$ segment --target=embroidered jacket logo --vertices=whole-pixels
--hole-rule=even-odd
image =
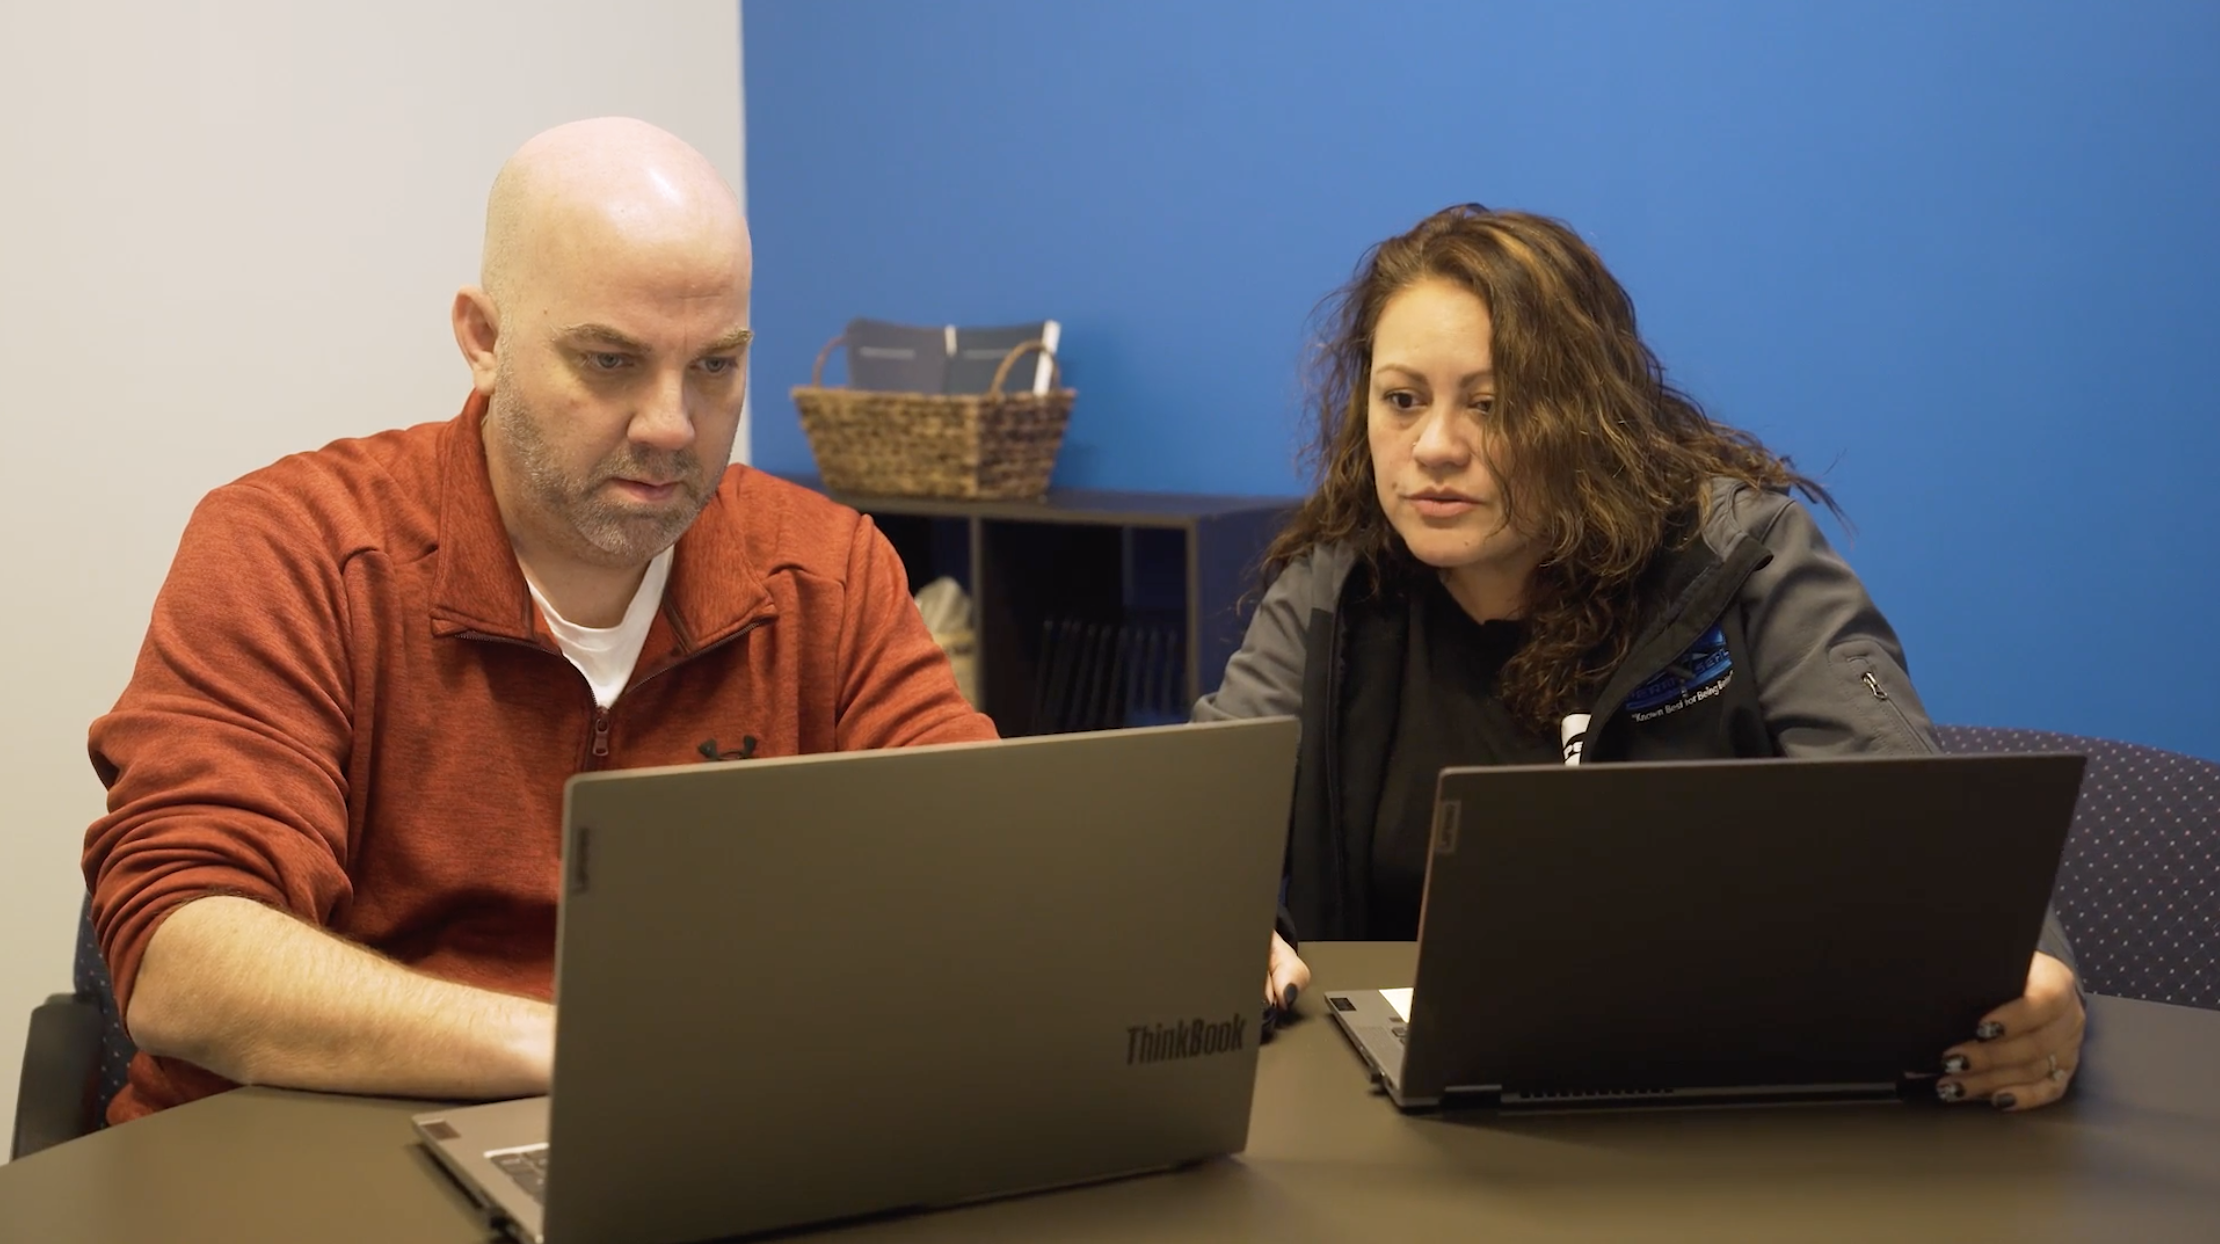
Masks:
[[[1638,686],[1625,700],[1625,708],[1635,722],[1649,722],[1720,695],[1732,679],[1732,660],[1721,628],[1714,624],[1670,665]]]
[[[720,748],[715,737],[705,739],[697,745],[696,751],[708,761],[746,760],[754,758],[757,748],[757,738],[751,734],[742,737],[742,746],[735,750],[725,750]]]
[[[1246,1019],[1237,1013],[1229,1021],[1213,1023],[1199,1017],[1167,1025],[1128,1027],[1128,1065],[1133,1065],[1233,1052],[1244,1048]]]

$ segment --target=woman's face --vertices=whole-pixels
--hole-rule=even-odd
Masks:
[[[1441,571],[1456,598],[1478,617],[1514,616],[1523,606],[1524,587],[1540,557],[1531,539],[1510,526],[1503,505],[1501,475],[1513,468],[1492,425],[1495,383],[1492,365],[1492,323],[1487,308],[1473,292],[1447,281],[1428,278],[1402,289],[1386,302],[1373,336],[1367,428],[1379,500],[1390,523],[1420,561]]]

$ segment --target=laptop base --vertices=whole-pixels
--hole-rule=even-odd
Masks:
[[[1519,1089],[1498,1085],[1454,1086],[1435,1096],[1406,1094],[1401,1077],[1407,1032],[1406,1018],[1381,990],[1331,991],[1325,995],[1329,1015],[1366,1064],[1373,1081],[1396,1106],[1406,1112],[1476,1110],[1511,1115],[1791,1106],[1901,1104],[1906,1098],[1907,1081],[1679,1087]]]
[[[528,1149],[544,1150],[548,1123],[549,1098],[539,1097],[466,1106],[414,1117],[413,1129],[444,1170],[483,1211],[490,1229],[533,1244],[543,1241],[543,1200],[501,1165],[500,1156]]]

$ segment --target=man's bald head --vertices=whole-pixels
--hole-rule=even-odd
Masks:
[[[456,338],[487,406],[482,426],[493,490],[513,540],[539,586],[561,598],[566,574],[633,576],[686,529],[715,491],[730,459],[744,398],[751,270],[749,239],[734,193],[707,160],[673,135],[637,120],[601,119],[564,125],[531,138],[501,169],[489,198],[481,285],[460,290],[451,311]],[[602,611],[590,601],[574,620],[594,626]]]
[[[676,136],[645,122],[626,118],[600,118],[561,125],[531,138],[502,166],[489,195],[480,284],[498,307],[517,298],[532,298],[536,283],[605,257],[611,244],[700,246],[699,259],[748,280],[748,240],[735,194],[707,159]]]

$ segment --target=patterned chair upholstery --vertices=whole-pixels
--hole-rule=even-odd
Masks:
[[[128,1066],[136,1051],[120,1015],[108,971],[94,937],[88,897],[81,910],[73,976],[74,993],[54,995],[33,1011],[25,1048],[10,1155],[17,1159],[105,1126],[106,1107],[125,1082]]]
[[[81,911],[79,934],[74,959],[73,986],[77,997],[91,1000],[98,1009],[102,1020],[97,1063],[97,1075],[93,1097],[98,1112],[95,1127],[105,1126],[107,1105],[126,1083],[129,1064],[138,1052],[121,1016],[106,962],[100,951],[91,920],[89,895]]]
[[[1974,726],[1938,727],[1943,750],[1956,753],[2074,752],[2089,758],[2079,801],[2054,894],[2059,916],[2073,943],[2085,986],[2094,993],[2220,1010],[2220,763],[2141,745],[2038,730]]]

